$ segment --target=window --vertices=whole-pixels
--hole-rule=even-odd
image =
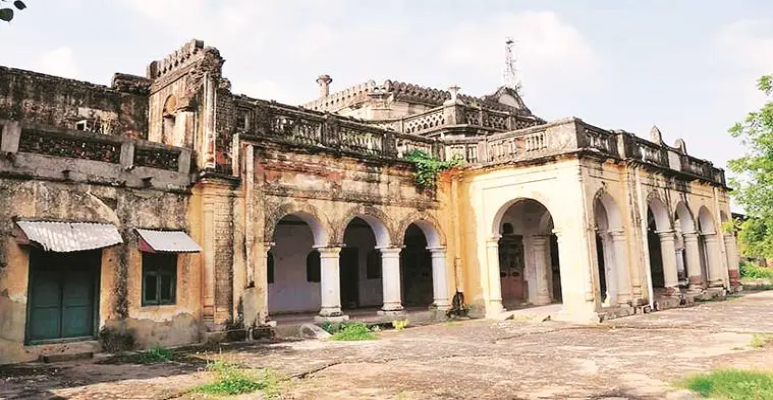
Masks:
[[[367,279],[381,279],[382,265],[382,260],[381,256],[380,251],[374,249],[369,252],[367,256],[366,273]]]
[[[143,253],[143,257],[142,274],[143,278],[142,285],[142,306],[161,305],[170,305],[175,304],[176,294],[176,280],[177,258],[177,254]]]
[[[269,284],[274,283],[274,258],[273,254],[270,250],[268,253],[267,260],[267,279]]]
[[[321,278],[321,263],[320,254],[317,250],[313,250],[307,255],[306,264],[306,274],[307,282],[320,282]]]

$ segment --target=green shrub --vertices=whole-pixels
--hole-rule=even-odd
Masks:
[[[138,362],[142,364],[152,364],[166,362],[171,360],[173,355],[172,351],[159,345],[155,345],[147,351],[140,353],[139,357]]]
[[[710,373],[694,375],[682,382],[680,386],[683,386],[699,394],[703,397],[707,397],[719,399],[738,400],[773,399],[773,373],[761,371],[749,371],[734,369],[727,369],[714,371]]]
[[[277,376],[275,372],[265,368],[263,379],[259,379],[253,374],[241,369],[236,365],[220,359],[208,364],[207,369],[215,374],[216,378],[214,382],[202,385],[193,389],[194,392],[216,395],[226,396],[230,396],[254,392],[260,390],[264,392],[268,398],[276,397],[279,393]]]
[[[364,323],[354,322],[345,324],[341,330],[333,334],[330,340],[339,341],[353,341],[372,340],[376,339],[375,335],[370,330]]]
[[[740,265],[740,272],[741,278],[750,279],[769,279],[773,280],[773,269],[765,267],[763,267],[747,261],[743,261]]]

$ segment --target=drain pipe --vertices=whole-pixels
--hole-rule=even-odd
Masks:
[[[649,301],[650,311],[654,311],[654,294],[652,278],[647,230],[647,204],[644,198],[639,170],[639,168],[635,168],[635,176],[639,202],[640,226],[642,234],[643,251],[645,264],[645,268],[647,280],[648,297]]]

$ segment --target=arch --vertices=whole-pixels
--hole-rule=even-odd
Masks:
[[[359,218],[365,221],[372,229],[376,240],[376,248],[388,248],[392,246],[392,237],[397,236],[392,234],[389,224],[389,219],[385,213],[375,207],[365,206],[355,206],[346,213],[344,218],[336,226],[335,243],[344,243],[344,235],[347,227],[355,218]]]
[[[728,217],[724,210],[721,210],[720,213],[720,221],[723,226],[728,221]]]
[[[695,231],[695,221],[693,216],[689,208],[684,201],[680,201],[676,207],[675,215],[675,219],[679,222],[681,231],[683,233],[690,233]]]
[[[651,210],[655,220],[655,224],[657,231],[666,231],[671,229],[671,218],[670,220],[668,209],[663,201],[653,192],[648,197],[648,206],[650,210]]]
[[[546,213],[551,215],[551,221],[554,214],[550,207],[547,198],[541,194],[533,191],[529,196],[524,196],[508,201],[498,208],[498,210],[494,216],[491,227],[491,233],[492,237],[496,237],[500,236],[500,230],[503,218],[511,207],[520,202],[530,200],[539,204],[548,211]]]
[[[175,96],[173,95],[169,95],[166,99],[163,107],[162,114],[164,117],[168,116],[172,116],[176,112],[177,106],[177,100]]]
[[[711,215],[710,211],[703,205],[699,210],[698,217],[698,221],[700,233],[705,235],[708,234],[716,234],[716,228],[714,219]]]
[[[602,188],[598,191],[594,197],[594,204],[600,204],[603,208],[605,214],[607,226],[606,228],[609,230],[622,228],[623,225],[622,220],[622,216],[616,203],[610,194]]]
[[[313,235],[315,247],[327,247],[330,243],[330,239],[329,230],[323,219],[319,215],[314,207],[307,204],[300,206],[293,204],[283,204],[271,211],[266,213],[266,221],[264,231],[264,237],[267,241],[273,239],[276,226],[282,219],[288,216],[294,216],[302,220],[309,225]]]
[[[444,236],[439,228],[439,224],[437,220],[430,215],[423,213],[418,212],[410,214],[406,219],[405,217],[397,233],[397,243],[404,244],[405,240],[405,234],[409,226],[413,224],[419,227],[426,237],[428,247],[433,248],[445,246],[446,241]]]

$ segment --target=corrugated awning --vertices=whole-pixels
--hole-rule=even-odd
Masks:
[[[196,253],[202,251],[201,247],[188,235],[183,231],[168,231],[141,229],[135,229],[140,236],[140,242],[139,247],[141,251],[161,253]]]
[[[44,251],[63,252],[70,252],[91,250],[103,248],[123,243],[122,237],[115,226],[110,224],[81,222],[28,221],[16,221],[21,233],[17,235],[17,240],[23,244],[35,243],[41,246]]]

